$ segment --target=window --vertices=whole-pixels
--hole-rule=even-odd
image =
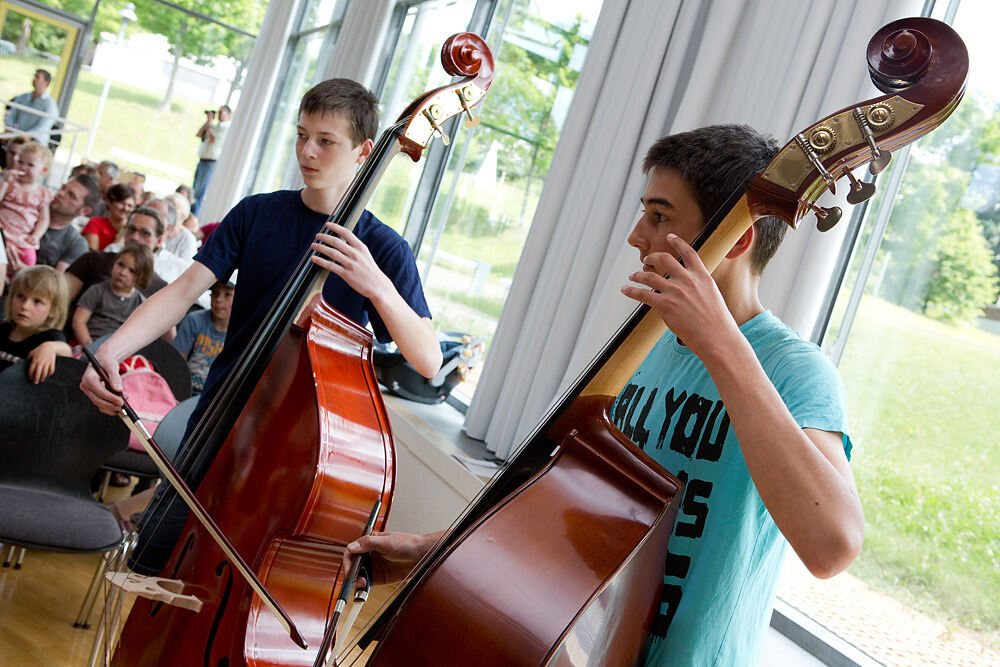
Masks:
[[[878,660],[895,663],[906,650],[937,656],[946,663],[994,664],[1000,657],[1000,560],[1000,505],[997,396],[1000,388],[1000,310],[988,306],[997,302],[1000,285],[1000,99],[995,63],[1000,57],[996,40],[985,30],[998,19],[997,8],[983,3],[961,4],[953,24],[970,48],[971,73],[965,98],[946,124],[899,155],[879,181],[879,192],[866,213],[825,337],[824,347],[838,360],[848,397],[855,446],[852,465],[867,518],[864,550],[847,575],[905,604],[885,634],[866,626],[857,610],[830,608],[837,592],[830,588],[812,599],[800,586],[783,586],[778,594]],[[911,630],[927,616],[941,628],[940,633]],[[853,596],[850,605],[866,604]]]
[[[306,91],[318,81],[317,69],[329,60],[347,4],[347,0],[309,0],[303,5],[299,23],[299,30],[290,37],[285,69],[280,79],[283,83],[275,95],[270,119],[267,123],[256,174],[252,181],[250,192],[269,192],[288,186],[297,176],[297,163],[294,157],[295,134],[299,102]]]
[[[458,331],[485,339],[487,350],[522,250],[600,10],[600,1],[568,4],[554,0],[505,0],[495,3],[487,39],[495,59],[498,75],[483,104],[474,111],[483,120],[475,129],[465,129],[456,118],[447,130],[454,140],[447,152],[435,141],[422,173],[405,164],[391,167],[370,207],[387,224],[406,219],[402,232],[416,250],[425,289],[438,330]],[[472,2],[422,4],[409,9],[382,97],[391,116],[396,99],[406,100],[423,89],[443,83],[437,57],[441,37],[459,29],[455,15],[472,11]],[[471,395],[477,378],[475,369],[457,391]]]

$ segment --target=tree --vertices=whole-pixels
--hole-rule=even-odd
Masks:
[[[971,210],[957,208],[947,220],[939,240],[932,278],[928,286],[924,307],[925,315],[957,323],[971,322],[981,315],[983,306],[991,302],[996,293],[998,283],[991,252],[987,246],[978,220]]]
[[[151,0],[138,0],[135,7],[139,25],[148,31],[165,36],[170,42],[170,51],[174,58],[168,85],[160,106],[161,110],[166,109],[170,103],[180,59],[184,57],[190,58],[201,64],[209,64],[215,56],[228,56],[242,62],[246,57],[248,37],[209,22],[200,20],[174,8]],[[262,0],[175,0],[175,4],[253,33],[258,29],[266,6]]]
[[[1000,167],[1000,114],[991,98],[970,92],[945,124],[926,138],[914,152],[893,210],[882,248],[883,260],[892,258],[879,291],[882,295],[905,307],[948,319],[966,319],[996,298],[996,276],[1000,274],[1000,193],[993,182],[987,178],[971,179],[974,172],[992,173]],[[993,263],[985,276],[981,258],[984,254]],[[946,295],[953,293],[957,301],[953,308],[945,305]],[[967,303],[968,299],[983,299],[974,305]],[[983,289],[994,290],[992,294],[984,294]]]

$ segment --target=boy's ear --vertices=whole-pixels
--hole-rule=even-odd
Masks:
[[[370,154],[373,149],[373,140],[369,138],[364,140],[360,145],[360,152],[357,161],[358,165],[365,160]]]
[[[726,254],[726,258],[733,259],[742,255],[748,251],[751,248],[755,233],[755,226],[751,225],[738,240],[731,250]]]

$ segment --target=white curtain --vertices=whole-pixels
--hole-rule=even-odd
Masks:
[[[395,2],[395,0],[364,0],[363,2],[353,1],[347,7],[332,56],[325,66],[325,78],[343,77],[355,80],[371,88],[375,68],[382,50],[382,45]]]
[[[742,122],[774,135],[781,143],[825,114],[877,94],[868,77],[864,51],[872,34],[887,21],[920,12],[918,0],[647,0],[609,1],[604,4],[581,76],[491,349],[465,423],[468,435],[484,440],[497,457],[506,458],[537,422],[550,403],[584,367],[635,306],[617,292],[629,272],[638,266],[637,252],[624,242],[638,214],[644,179],[639,168],[646,148],[660,136],[720,122]],[[827,261],[837,245],[800,228],[772,264],[784,264],[779,272],[769,266],[761,295],[776,312],[800,327],[808,315],[786,312],[789,305],[805,310],[822,291],[820,270],[805,284],[798,282],[801,263]]]
[[[267,116],[278,73],[297,12],[300,0],[268,3],[247,67],[247,71],[238,106],[234,110],[231,127],[205,197],[200,214],[201,224],[219,221],[243,195],[251,167],[249,160],[258,142]]]

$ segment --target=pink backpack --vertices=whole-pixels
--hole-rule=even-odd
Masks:
[[[155,371],[152,364],[143,355],[134,355],[127,358],[118,365],[122,382],[124,395],[150,433],[153,434],[163,418],[178,402],[165,379]],[[128,448],[139,451],[145,451],[135,435],[131,433]]]

